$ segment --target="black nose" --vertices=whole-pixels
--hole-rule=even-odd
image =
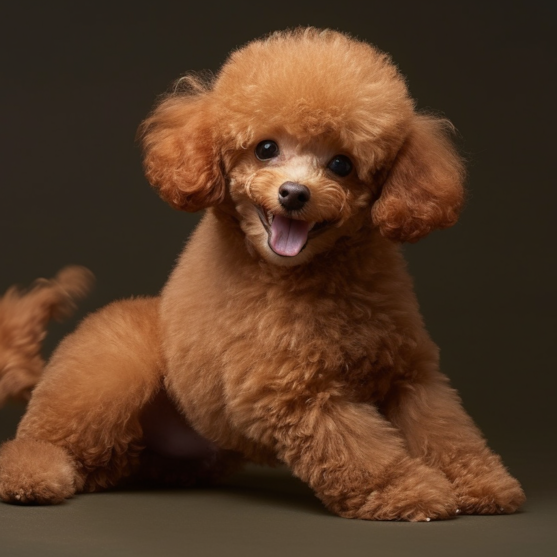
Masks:
[[[310,191],[306,186],[292,182],[284,182],[279,189],[279,202],[288,211],[300,210],[310,200]]]

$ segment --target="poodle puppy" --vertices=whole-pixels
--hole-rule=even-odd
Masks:
[[[344,517],[377,520],[429,521],[466,513],[513,513],[525,499],[521,488],[488,446],[439,368],[438,350],[425,328],[399,246],[456,223],[463,200],[464,166],[450,140],[451,123],[416,111],[403,79],[387,55],[342,33],[309,28],[272,34],[233,53],[213,81],[188,75],[162,100],[140,128],[147,179],[170,205],[185,212],[207,209],[159,297],[116,302],[86,319],[78,330],[63,341],[35,391],[16,438],[3,447],[0,456],[0,497],[7,502],[56,503],[77,492],[104,489],[130,474],[186,484],[219,479],[244,460],[270,464],[283,463],[312,488],[330,511]]]
[[[92,273],[83,267],[73,266],[62,269],[53,280],[39,279],[26,294],[15,287],[10,288],[0,300],[0,407],[4,404],[8,398],[18,398],[28,400],[34,387],[43,371],[44,363],[40,353],[42,341],[46,335],[46,325],[51,318],[59,320],[69,317],[75,308],[75,302],[87,294],[93,281]]]

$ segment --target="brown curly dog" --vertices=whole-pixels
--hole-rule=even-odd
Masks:
[[[37,387],[15,439],[3,446],[0,457],[0,496],[7,502],[57,503],[78,491],[105,489],[130,474],[185,484],[218,479],[243,460],[265,463],[282,462],[311,487],[329,510],[342,516],[365,519],[422,521],[452,517],[458,513],[513,513],[525,499],[521,488],[487,445],[438,366],[438,349],[426,332],[399,245],[455,223],[463,201],[463,165],[450,140],[449,122],[416,112],[402,77],[386,55],[343,34],[309,28],[276,33],[234,52],[213,82],[189,75],[157,107],[141,128],[147,178],[171,206],[188,212],[208,208],[159,298],[118,301],[86,319],[78,330],[63,341]]]

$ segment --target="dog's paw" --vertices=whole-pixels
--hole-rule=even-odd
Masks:
[[[477,454],[469,454],[452,462],[450,466],[445,471],[452,482],[462,514],[509,514],[514,512],[525,502],[525,495],[518,481],[509,474],[501,461],[500,457],[487,450]]]
[[[510,514],[515,512],[526,500],[525,494],[517,480],[503,470],[498,474],[491,474],[487,477],[476,478],[466,483],[455,486],[460,509],[463,514]]]
[[[66,452],[61,448],[45,442],[23,439],[18,439],[4,444],[0,451],[0,499],[8,503],[21,504],[56,504],[72,496],[75,492],[75,473],[74,468]]]
[[[408,521],[416,522],[421,521],[427,522],[435,520],[447,519],[456,516],[459,512],[454,491],[450,483],[442,473],[421,463],[420,461],[407,459],[403,466],[403,470],[397,470],[396,476],[385,485],[374,490],[366,499],[362,506],[339,514],[346,517],[371,520]]]

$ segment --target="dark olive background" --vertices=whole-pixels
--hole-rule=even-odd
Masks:
[[[404,75],[419,108],[439,111],[455,124],[469,169],[467,206],[458,225],[404,248],[429,330],[441,348],[442,366],[464,398],[465,406],[530,493],[555,494],[556,428],[555,286],[557,282],[554,235],[556,192],[554,175],[556,74],[555,5],[539,2],[468,3],[395,1],[339,2],[236,2],[231,3],[195,2],[21,2],[3,6],[0,13],[0,293],[13,283],[26,285],[39,276],[49,277],[68,262],[86,265],[97,275],[97,287],[71,323],[51,326],[45,354],[87,313],[115,299],[159,292],[198,216],[175,212],[158,199],[142,175],[140,153],[134,138],[138,124],[176,77],[190,70],[218,70],[230,50],[273,30],[308,24],[350,32],[390,53]],[[1,437],[12,437],[21,408],[11,405],[0,412]]]

